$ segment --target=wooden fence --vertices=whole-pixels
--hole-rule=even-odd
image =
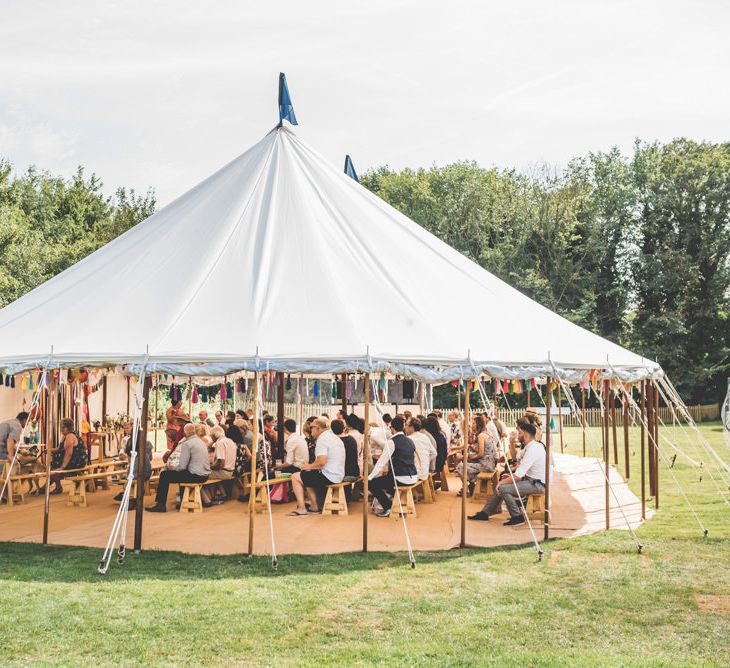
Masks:
[[[695,422],[711,421],[720,419],[720,407],[718,403],[709,405],[696,405],[687,407],[690,414]],[[525,409],[507,409],[499,408],[499,414],[500,420],[509,426],[514,425],[515,421],[524,414]],[[602,411],[598,408],[587,408],[585,412],[587,426],[595,427],[601,425]],[[580,427],[580,416],[571,415],[567,407],[563,406],[562,411],[563,427]],[[673,424],[673,417],[671,409],[667,407],[659,407],[659,416],[662,422],[667,425]],[[615,415],[617,425],[623,426],[623,410],[617,403]],[[555,406],[550,412],[557,423],[558,415]],[[537,411],[544,416],[545,408],[541,407]],[[629,415],[629,425],[633,424]]]

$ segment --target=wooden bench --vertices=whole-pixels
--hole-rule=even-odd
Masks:
[[[435,487],[433,478],[433,474],[430,474],[428,478],[425,480],[420,481],[414,485],[414,499],[416,502],[431,503],[435,503]]]
[[[527,502],[525,506],[525,509],[528,514],[537,514],[544,513],[544,493],[536,493],[532,494],[529,494],[527,498]]]
[[[263,473],[259,472],[258,476],[259,478],[255,484],[256,491],[254,499],[254,508],[255,512],[260,513],[267,509],[270,504],[270,497],[269,495],[271,487],[278,484],[291,484],[291,477],[285,478],[278,478],[274,477],[267,480],[263,479]]]
[[[220,479],[209,479],[203,482],[197,482],[179,483],[180,488],[183,490],[183,494],[180,505],[180,512],[191,511],[196,513],[203,511],[201,492],[202,487],[206,485],[217,485],[224,481]],[[193,493],[192,500],[190,496],[191,489]]]
[[[483,471],[478,474],[475,489],[472,498],[473,501],[486,502],[494,495],[497,481],[497,471],[489,472]]]
[[[118,474],[115,470],[108,470],[92,473],[86,473],[67,479],[73,484],[73,488],[69,491],[68,496],[67,505],[87,507],[87,491],[95,491],[96,487],[95,485],[97,480],[101,482],[103,489],[109,489],[109,480]],[[91,484],[91,490],[87,489],[89,484]]]
[[[408,486],[398,485],[397,491],[394,497],[391,509],[391,517],[398,519],[407,515],[415,517],[417,515],[415,505],[413,494],[413,490],[417,485],[412,485]]]
[[[351,481],[328,485],[324,501],[321,512],[322,515],[349,515],[346,496],[346,489],[358,481]]]
[[[21,504],[25,502],[25,494],[23,490],[23,482],[36,480],[41,477],[45,477],[45,472],[39,472],[27,474],[17,474],[9,476],[6,491],[8,506],[12,506],[16,503]],[[5,477],[0,478],[0,490],[5,483]]]

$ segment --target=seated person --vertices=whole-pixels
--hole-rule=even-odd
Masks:
[[[190,423],[185,425],[184,430],[185,438],[178,444],[179,459],[173,470],[169,468],[161,472],[157,492],[155,505],[145,508],[151,512],[166,512],[166,504],[170,483],[203,482],[207,480],[211,470],[208,455],[207,447],[195,432],[195,426]]]
[[[517,468],[512,475],[505,477],[497,484],[495,494],[491,497],[480,511],[468,518],[472,520],[487,521],[490,516],[500,512],[503,500],[511,516],[504,526],[514,526],[523,524],[525,520],[521,512],[519,498],[535,493],[545,493],[546,454],[544,445],[535,439],[536,429],[535,425],[526,418],[521,418],[517,421],[518,437],[524,448],[524,453]]]
[[[295,473],[302,470],[302,466],[309,463],[309,451],[305,436],[296,433],[296,422],[292,419],[286,419],[283,424],[284,429],[285,459],[283,463],[277,464],[274,468],[286,473]]]
[[[217,425],[216,421],[211,417],[209,415],[207,410],[203,409],[199,411],[198,417],[200,423],[205,424],[211,429]]]
[[[391,437],[390,426],[392,418],[390,414],[386,413],[382,417],[382,424],[375,422],[370,423],[371,428],[369,432],[370,448],[371,456],[375,461],[380,457],[386,442]]]
[[[358,448],[356,439],[345,431],[346,426],[344,420],[336,419],[331,422],[330,428],[333,433],[340,438],[345,449],[345,457],[344,480],[355,481],[360,475],[358,460]]]
[[[420,418],[412,417],[405,423],[405,434],[411,439],[415,446],[416,450],[416,467],[418,480],[428,480],[430,471],[435,470],[435,466],[437,455],[437,451],[434,439],[426,432],[422,428],[422,424]]]
[[[181,412],[173,421],[176,426],[176,432],[173,436],[171,433],[172,429],[168,430],[168,448],[162,456],[162,460],[166,463],[176,450],[179,444],[185,437],[184,426],[191,422],[187,414]]]
[[[209,479],[230,480],[233,476],[238,448],[236,444],[230,439],[226,437],[222,427],[216,426],[211,431],[210,436],[213,442],[214,454]],[[213,495],[222,496],[220,486],[216,485],[201,488],[201,495],[204,507],[213,504]],[[209,489],[212,487],[216,489]]]
[[[422,427],[433,437],[436,443],[437,455],[435,465],[435,471],[441,475],[446,464],[448,455],[448,446],[446,438],[435,415],[429,415]]]
[[[309,512],[319,512],[319,500],[328,485],[340,483],[344,479],[346,454],[343,442],[329,429],[329,421],[323,418],[317,418],[310,425],[312,437],[316,439],[315,458],[314,462],[303,466],[301,472],[294,473],[292,477],[292,488],[297,501],[297,509],[288,515],[293,516],[302,516],[307,515],[308,511],[305,501],[305,489],[310,501]]]
[[[406,486],[414,485],[417,481],[417,470],[415,464],[415,445],[412,440],[403,433],[405,423],[403,417],[397,416],[392,419],[390,425],[392,436],[386,442],[382,453],[369,476],[370,483],[369,488],[380,504],[382,510],[375,514],[379,517],[389,517],[396,484]]]
[[[124,436],[122,442],[123,451],[119,455],[120,461],[130,461],[132,448],[133,421],[129,421],[124,424],[123,428]],[[153,447],[152,443],[148,440],[144,452],[144,473],[143,471],[144,481],[149,480],[152,474],[152,463]],[[137,479],[138,463],[136,463],[132,474],[133,479]],[[121,492],[114,497],[114,501],[122,501],[124,492]],[[129,504],[130,509],[136,508],[136,499],[130,499]],[[141,428],[137,435],[139,439],[141,436]]]
[[[467,452],[466,470],[469,496],[473,493],[477,477],[482,472],[495,472],[497,464],[497,451],[499,443],[499,434],[493,424],[492,429],[488,429],[488,420],[491,425],[491,420],[482,414],[475,417],[475,427],[476,439],[474,444]],[[463,462],[459,461],[454,472],[459,477],[463,477]]]
[[[73,420],[66,418],[60,421],[61,438],[57,448],[51,448],[52,458],[52,469],[49,483],[54,482],[54,489],[49,492],[53,494],[62,493],[61,480],[64,477],[61,471],[79,469],[85,467],[87,463],[87,450],[81,438],[75,433]]]
[[[356,441],[358,454],[359,475],[361,475],[363,470],[363,459],[365,422],[362,419],[353,413],[345,415],[345,423],[347,427],[346,431],[347,435],[351,436]]]

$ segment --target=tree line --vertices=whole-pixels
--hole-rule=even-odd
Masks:
[[[725,394],[726,377],[730,374],[730,146],[679,139],[666,144],[637,142],[629,156],[616,149],[576,158],[563,169],[536,168],[529,172],[481,167],[472,161],[425,169],[394,171],[386,166],[366,172],[361,183],[440,238],[506,282],[574,322],[662,364],[688,402],[716,402]],[[15,176],[9,162],[0,160],[0,307],[6,305],[121,234],[154,212],[156,204],[153,190],[141,195],[121,187],[111,197],[104,194],[101,179],[80,169],[68,180],[32,168]]]
[[[629,156],[616,149],[576,158],[564,169],[536,168],[529,173],[482,167],[471,161],[426,169],[396,171],[383,167],[365,173],[361,183],[419,224],[506,282],[572,321],[661,364],[687,402],[716,402],[725,396],[726,379],[730,371],[730,146],[679,139],[665,144],[636,142]]]

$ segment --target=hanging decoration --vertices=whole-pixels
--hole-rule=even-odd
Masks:
[[[199,401],[198,387],[197,386],[193,386],[192,399],[192,403],[196,405]]]
[[[291,376],[289,373],[286,377],[286,382],[285,389],[289,392],[292,388]]]

